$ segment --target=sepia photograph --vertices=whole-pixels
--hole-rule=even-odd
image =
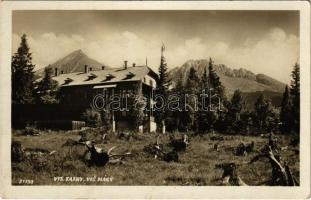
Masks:
[[[11,126],[10,143],[7,147],[10,155],[11,186],[172,186],[255,186],[275,188],[291,187],[298,188],[303,184],[301,170],[302,154],[302,114],[301,105],[304,85],[300,86],[300,68],[309,68],[301,63],[301,10],[185,9],[101,9],[57,10],[39,9],[28,10],[18,9],[11,12],[10,67],[10,94]]]

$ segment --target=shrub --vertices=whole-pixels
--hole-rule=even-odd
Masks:
[[[33,135],[31,136],[39,135],[40,134],[39,130],[38,130],[34,127],[30,126],[26,126],[25,129],[26,130],[22,133],[25,135]]]
[[[82,114],[82,118],[86,123],[87,126],[92,127],[97,127],[101,126],[102,122],[101,118],[101,114],[98,112],[94,110],[90,109],[85,109],[87,110],[83,113]]]
[[[39,98],[39,102],[43,104],[56,104],[60,102],[58,101],[60,100],[56,99],[56,95],[49,94],[45,94],[47,95],[44,95]]]

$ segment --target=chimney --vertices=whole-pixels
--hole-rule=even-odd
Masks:
[[[102,70],[105,70],[105,66],[102,66]]]
[[[54,70],[55,76],[58,76],[58,68],[55,68]]]
[[[91,68],[90,66],[89,71],[92,71],[92,67]]]
[[[135,67],[136,65],[136,63],[133,63],[132,66]]]
[[[87,73],[88,73],[88,66],[86,64],[84,67],[84,72]]]
[[[129,62],[125,60],[124,63],[124,69],[127,69],[127,62]]]

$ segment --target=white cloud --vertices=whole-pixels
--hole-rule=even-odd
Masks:
[[[73,35],[69,36],[65,35],[56,35],[53,33],[45,33],[40,36],[35,38],[30,36],[27,37],[29,46],[32,53],[33,59],[33,63],[35,64],[37,69],[45,66],[54,62],[58,59],[73,51],[81,48],[85,42],[81,36],[77,35]],[[19,45],[20,41],[20,37],[13,33],[13,52],[15,52]]]
[[[296,62],[299,55],[299,39],[293,35],[287,35],[281,28],[274,28],[260,38],[245,38],[245,42],[238,46],[232,46],[222,41],[213,41],[212,39],[206,41],[199,37],[188,38],[183,44],[173,45],[166,41],[167,48],[165,54],[169,67],[179,66],[189,59],[202,59],[210,57],[214,58],[216,63],[222,63],[232,67],[243,67],[257,73],[264,73],[285,82],[289,82],[289,76],[292,65]],[[89,41],[80,35],[57,35],[53,33],[45,33],[38,37],[28,37],[29,45],[33,54],[33,62],[40,68],[54,62],[58,59],[75,50],[82,49],[88,56],[113,67],[122,66],[123,60],[127,60],[131,63],[134,62],[138,65],[145,63],[145,58],[148,57],[148,64],[156,70],[159,65],[160,57],[160,50],[162,42],[161,39],[147,40],[132,32],[120,32],[107,35],[102,35],[97,38],[93,38]],[[15,53],[20,41],[19,36],[13,34],[13,51]]]
[[[252,71],[259,73],[264,73],[271,76],[276,78],[284,82],[289,82],[289,78],[292,67],[299,57],[299,40],[296,36],[292,35],[286,35],[282,29],[277,28],[270,30],[270,32],[263,36],[264,37],[251,45],[250,43],[242,48],[238,48],[232,49],[232,53],[227,54],[225,58],[228,63],[234,66],[239,66],[244,67]]]
[[[238,68],[242,67],[250,70],[256,73],[264,73],[286,83],[288,83],[290,79],[290,74],[294,63],[298,61],[299,55],[299,39],[293,35],[287,35],[281,28],[274,28],[260,38],[246,38],[244,44],[234,47],[221,41],[217,42],[203,42],[200,38],[196,38],[186,41],[184,45],[180,45],[176,50],[171,50],[168,56],[173,63],[178,63],[175,65],[180,65],[188,59],[206,58],[211,57],[215,60],[216,63],[222,63],[233,68]]]

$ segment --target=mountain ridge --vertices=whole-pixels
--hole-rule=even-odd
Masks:
[[[217,64],[219,65],[214,65],[214,69],[220,78],[220,80],[225,87],[226,88],[226,92],[229,96],[233,94],[234,90],[239,89],[243,92],[247,92],[268,91],[282,93],[285,87],[285,84],[267,75],[263,74],[256,74],[248,70],[243,68],[235,69],[230,68],[223,64]],[[192,59],[187,61],[180,67],[176,67],[169,71],[169,75],[174,85],[178,79],[182,78],[183,85],[186,81],[191,67],[193,67],[196,71],[199,76],[203,74],[204,68],[208,68],[208,59],[202,59],[194,60]]]

